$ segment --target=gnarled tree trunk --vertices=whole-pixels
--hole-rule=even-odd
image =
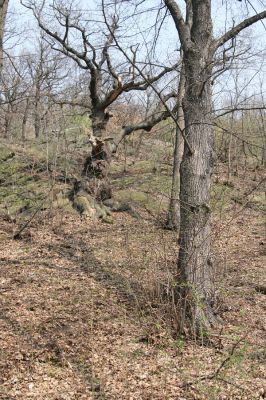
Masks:
[[[109,215],[110,211],[109,207],[117,211],[120,207],[112,201],[112,190],[109,175],[112,158],[112,154],[116,151],[119,145],[125,137],[138,130],[144,130],[148,132],[158,123],[170,117],[166,110],[149,117],[145,120],[137,124],[123,126],[120,132],[116,133],[115,137],[106,137],[106,128],[108,121],[111,115],[105,110],[94,107],[91,114],[92,128],[92,135],[90,140],[92,148],[90,153],[85,160],[80,180],[76,182],[70,197],[73,202],[75,207],[79,209],[85,215],[105,218]]]
[[[72,198],[75,207],[84,215],[91,217],[104,218],[108,216],[108,209],[104,206],[103,202],[112,198],[112,191],[109,176],[112,153],[110,139],[106,137],[106,127],[110,117],[109,113],[101,110],[93,110],[91,115],[92,127],[92,135],[90,139],[91,147],[91,153],[86,157],[81,174],[80,180],[75,182]]]

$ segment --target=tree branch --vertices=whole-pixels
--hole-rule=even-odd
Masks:
[[[139,130],[145,130],[146,132],[150,132],[152,128],[160,122],[170,117],[170,113],[166,110],[155,114],[154,114],[145,120],[144,120],[137,124],[124,126],[114,141],[114,146],[113,151],[114,153],[117,149],[122,140],[127,136],[128,136],[132,133]]]
[[[190,30],[188,25],[184,20],[180,9],[175,0],[164,0],[164,2],[170,13],[174,21],[177,30],[179,35],[180,41],[185,52],[189,50],[193,45],[191,39]]]
[[[139,91],[144,91],[154,83],[158,81],[161,78],[168,73],[173,71],[176,70],[179,63],[178,63],[171,67],[166,67],[159,73],[155,76],[151,77],[144,77],[144,79],[140,81],[133,81],[123,84],[117,78],[118,85],[112,90],[108,93],[106,97],[102,102],[102,107],[106,108],[116,100],[122,92]],[[135,68],[139,73],[140,71],[136,65],[134,65]],[[143,75],[141,72],[140,74],[143,79]]]
[[[163,96],[159,90],[153,84],[152,82],[147,79],[141,70],[138,66],[139,65],[135,65],[135,67],[139,74],[147,83],[158,97],[161,101],[166,110],[169,114],[169,115],[173,120],[180,131],[181,134],[189,150],[190,154],[194,154],[191,146],[184,132],[180,127],[178,121],[178,120],[175,114],[175,110],[171,110],[165,101],[164,102]],[[132,63],[132,61],[128,55],[125,51],[120,45],[117,39],[114,34],[114,43],[115,43],[117,47],[129,62]],[[102,0],[102,10],[104,18],[105,23],[110,32],[110,26],[109,26],[105,12],[104,4],[104,0]],[[170,0],[168,1],[170,1],[174,4],[176,3]],[[164,0],[165,2],[168,0]]]
[[[225,109],[227,110],[222,109],[218,110],[214,110],[214,113],[217,113],[218,111],[222,111],[221,113],[216,115],[214,119],[222,117],[230,113],[233,113],[241,111],[255,111],[260,110],[258,111],[265,110],[266,110],[266,105],[264,106],[260,106],[242,107],[237,107],[230,109]]]
[[[262,19],[266,18],[266,10],[262,12],[257,14],[253,16],[246,19],[231,29],[219,38],[215,40],[214,39],[213,48],[216,50],[221,46],[227,42],[229,40],[236,37],[241,31]]]

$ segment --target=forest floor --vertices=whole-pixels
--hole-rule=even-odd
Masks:
[[[174,316],[177,311],[171,302],[171,285],[178,249],[177,233],[164,230],[161,226],[161,215],[157,209],[144,202],[144,193],[148,192],[146,187],[141,187],[141,196],[132,196],[138,181],[145,182],[142,162],[139,169],[135,166],[125,174],[115,169],[113,178],[117,194],[132,199],[139,217],[123,212],[114,214],[113,222],[108,224],[84,219],[75,213],[57,208],[39,210],[17,241],[12,236],[30,215],[25,214],[24,221],[2,212],[0,223],[0,399],[11,400],[29,399],[48,400],[100,399],[105,400],[189,400],[266,399],[266,293],[261,290],[266,287],[266,268],[263,172],[246,170],[245,179],[233,176],[232,191],[228,192],[223,165],[215,178],[216,207],[213,219],[213,251],[217,291],[217,311],[222,323],[211,333],[209,343],[193,341],[177,335],[175,328],[179,323]],[[145,177],[150,186],[152,169]],[[126,182],[121,188],[121,175]],[[157,177],[153,190],[158,189]],[[29,169],[23,167],[26,175]]]

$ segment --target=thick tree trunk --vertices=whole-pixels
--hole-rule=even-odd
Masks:
[[[106,136],[106,129],[108,121],[110,117],[109,113],[101,110],[97,110],[92,112],[91,118],[92,122],[92,130],[93,136],[91,142],[92,147],[91,152],[85,161],[82,174],[87,183],[88,190],[94,197],[98,201],[102,201],[111,198],[111,187],[109,181],[109,174],[111,159],[111,151],[109,142]]]
[[[198,0],[186,1],[186,16],[185,20],[177,0],[163,0],[171,14],[177,30],[184,54],[184,60],[186,79],[185,94],[183,104],[185,120],[185,142],[184,153],[180,169],[180,202],[181,206],[180,215],[180,245],[178,261],[178,276],[176,293],[181,303],[184,321],[188,315],[197,335],[209,328],[215,321],[213,310],[214,294],[210,248],[210,189],[213,158],[213,151],[214,133],[212,128],[211,111],[212,98],[211,89],[212,70],[214,63],[214,54],[216,50],[235,37],[244,29],[258,21],[266,18],[266,10],[245,19],[217,39],[213,38],[211,7],[212,0]]]
[[[90,217],[105,218],[108,216],[108,210],[103,203],[107,200],[111,199],[112,193],[109,175],[112,153],[109,140],[106,136],[106,126],[110,115],[106,112],[97,110],[92,112],[91,118],[92,124],[92,132],[93,134],[90,140],[91,146],[91,153],[86,157],[81,175],[80,180],[75,183],[73,201],[75,206],[82,214]]]
[[[180,202],[179,198],[180,186],[180,164],[182,159],[184,148],[184,141],[180,130],[184,131],[185,126],[184,121],[184,116],[182,102],[184,96],[185,90],[185,74],[184,63],[181,70],[179,84],[178,88],[177,109],[177,121],[178,125],[176,128],[176,132],[174,152],[173,163],[173,170],[172,181],[171,194],[168,213],[167,218],[166,227],[167,229],[176,230],[179,228],[180,220]]]
[[[185,114],[186,136],[193,151],[192,155],[186,145],[180,171],[180,194],[181,210],[180,233],[180,248],[178,262],[178,270],[180,274],[182,290],[183,309],[192,319],[197,332],[213,322],[212,308],[214,297],[211,256],[210,251],[210,192],[213,152],[213,134],[209,118],[211,105],[209,84],[207,82],[200,98],[191,98],[187,93],[185,99]]]
[[[186,78],[186,87],[183,105],[185,120],[185,133],[187,141],[185,144],[184,153],[180,169],[180,202],[181,206],[180,233],[179,237],[180,243],[178,262],[179,285],[178,294],[181,298],[184,321],[188,316],[192,323],[192,327],[197,335],[208,329],[215,320],[212,308],[214,300],[214,291],[210,245],[211,238],[210,233],[210,190],[213,159],[213,151],[214,133],[211,124],[211,66],[212,54],[209,46],[212,38],[212,29],[210,13],[210,4],[203,2],[198,4],[197,13],[194,17],[194,24],[192,28],[192,39],[194,46],[184,53],[184,58]]]
[[[86,190],[99,202],[110,199],[112,195],[111,188],[109,181],[109,174],[111,159],[111,151],[108,145],[108,141],[103,138],[99,139],[96,137],[92,144],[91,154],[86,158],[84,166],[82,173],[83,178],[86,182]]]

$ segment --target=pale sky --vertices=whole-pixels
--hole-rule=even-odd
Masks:
[[[263,89],[266,93],[266,85],[265,81],[266,71],[266,63],[263,54],[266,48],[266,20],[259,22],[246,30],[242,36],[247,38],[250,42],[251,52],[258,51],[258,56],[253,59],[243,71],[226,73],[216,86],[214,92],[218,93],[222,90],[224,94],[229,93],[233,89],[232,75],[236,76],[241,87],[249,87],[249,93],[258,91],[262,81],[263,83]],[[212,4],[212,8],[214,31],[216,36],[220,34],[248,16],[255,14],[255,11],[260,12],[266,8],[264,4],[265,0],[243,0],[242,2],[235,0],[213,0]],[[25,9],[21,4],[19,0],[10,0],[9,9],[9,17],[12,33],[13,38],[6,43],[7,48],[12,48],[12,52],[17,54],[22,50],[33,48],[36,35],[36,24],[30,11]],[[158,56],[163,62],[167,60],[174,50],[178,48],[178,36],[172,20],[169,16],[161,32],[157,52]],[[149,24],[153,23],[151,13],[147,19],[147,14],[143,14],[134,19],[134,28],[141,30]],[[91,10],[95,9],[95,0],[83,0],[77,3],[82,9]],[[161,0],[146,0],[143,6],[156,8],[161,2]],[[21,39],[18,34],[24,31]],[[177,3],[184,4],[183,0]],[[66,0],[66,4],[71,3]],[[157,14],[153,13],[153,18]],[[247,88],[242,90],[247,92]],[[240,41],[241,37],[236,40]]]

